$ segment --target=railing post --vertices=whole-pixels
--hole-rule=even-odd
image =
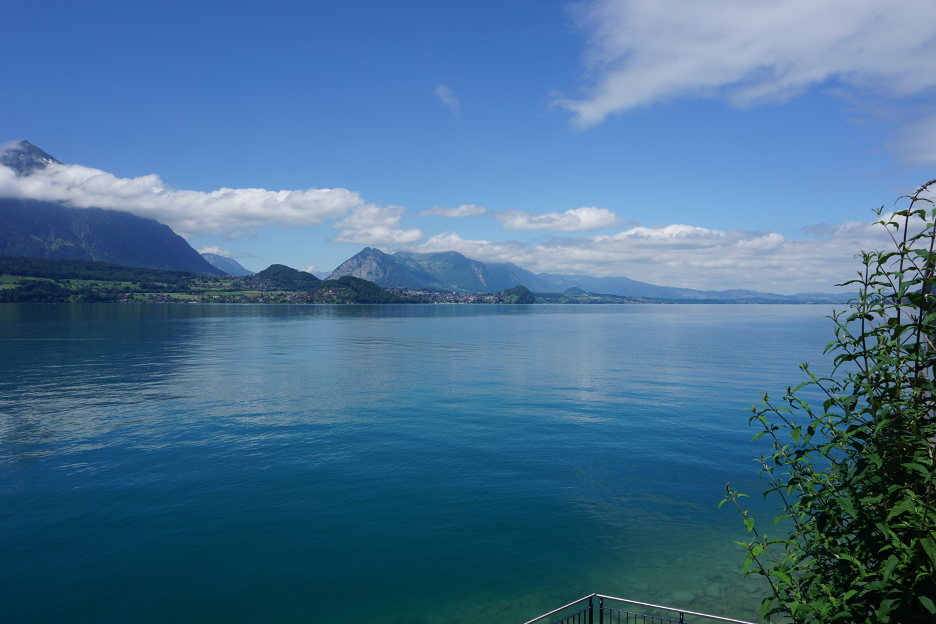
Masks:
[[[589,624],[593,624],[593,598],[589,596],[589,611],[588,622]]]
[[[681,611],[679,614],[679,622],[680,624],[684,624],[684,615]]]
[[[599,624],[603,624],[603,597],[599,597]]]

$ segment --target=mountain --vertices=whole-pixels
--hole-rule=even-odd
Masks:
[[[202,253],[201,256],[214,267],[231,276],[251,276],[256,274],[245,268],[234,260],[220,255],[209,253]]]
[[[521,284],[534,292],[556,292],[557,286],[541,279],[541,276],[535,274],[512,263],[487,263],[488,271],[492,278],[494,290],[503,290]]]
[[[0,254],[38,258],[100,261],[129,266],[178,270],[217,275],[224,273],[207,262],[181,237],[176,234],[167,226],[150,219],[144,219],[126,212],[93,208],[71,208],[55,203],[35,200],[0,198]]]
[[[44,168],[49,164],[63,164],[39,148],[24,140],[17,145],[8,145],[4,148],[0,148],[0,164],[11,168],[20,176],[31,174],[34,170]]]
[[[444,289],[462,292],[492,292],[492,280],[483,262],[469,259],[456,251],[418,254],[402,252],[395,253],[392,257],[405,266],[415,272],[422,271],[430,275],[437,281],[442,284]]]
[[[724,298],[715,291],[704,291],[677,287],[659,286],[638,281],[625,277],[603,277],[599,278],[582,275],[564,275],[543,273],[536,277],[549,286],[549,292],[561,292],[569,288],[576,287],[590,293],[612,294],[620,296],[639,297],[652,297],[674,299],[704,299],[708,300]]]
[[[469,259],[457,252],[419,253],[398,252],[392,255],[373,248],[366,248],[338,267],[328,278],[334,279],[347,275],[370,281],[384,288],[434,289],[467,293],[494,292],[517,285],[517,283],[507,283],[505,287],[498,287],[483,262]]]
[[[407,288],[436,288],[443,289],[443,284],[424,270],[411,267],[394,256],[387,254],[379,250],[367,247],[334,270],[328,279],[333,280],[348,275],[372,282],[384,288],[402,287]]]
[[[0,198],[0,255],[53,259],[96,261],[136,267],[188,271],[193,273],[219,275],[224,273],[205,260],[184,239],[173,232],[168,226],[121,211],[96,208],[72,208],[58,202],[13,198]],[[28,176],[38,169],[61,162],[26,141],[15,144],[6,144],[0,152],[0,164],[12,169],[20,176]]]

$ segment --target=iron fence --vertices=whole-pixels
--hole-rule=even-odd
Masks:
[[[686,616],[736,624],[754,624],[749,622],[670,607],[634,601],[594,593],[542,615],[526,623],[531,624],[547,621],[551,624],[687,624]],[[679,619],[673,619],[641,613],[616,606],[605,605],[606,600],[647,609],[652,609],[671,613]],[[554,620],[550,618],[571,608],[581,605],[587,601],[587,605],[580,608],[573,613]],[[593,601],[597,598],[597,608]]]

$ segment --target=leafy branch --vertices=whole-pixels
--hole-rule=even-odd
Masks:
[[[771,538],[756,528],[752,515],[740,505],[744,496],[726,484],[725,501],[735,504],[752,539],[742,543],[747,552],[743,574],[759,574],[768,580],[772,591],[762,604],[762,617],[783,616],[797,622],[928,623],[936,621],[936,522],[934,484],[936,469],[936,388],[933,372],[936,361],[936,307],[932,288],[936,280],[936,211],[922,208],[933,201],[922,195],[936,183],[934,179],[901,200],[910,204],[876,222],[888,230],[894,249],[861,253],[862,271],[844,285],[858,285],[859,293],[845,312],[833,313],[834,337],[824,351],[835,356],[832,376],[820,378],[802,364],[808,380],[785,392],[782,405],[773,404],[767,394],[751,411],[750,423],[760,429],[755,438],[767,437],[772,452],[757,460],[769,483],[763,496],[777,496],[780,509],[773,525],[790,528],[785,538]],[[824,397],[820,410],[801,397],[804,389],[816,390]]]

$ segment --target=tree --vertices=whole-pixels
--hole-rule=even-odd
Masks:
[[[843,285],[858,285],[860,293],[846,312],[833,314],[834,338],[825,351],[835,354],[833,373],[821,379],[803,364],[808,380],[787,390],[779,404],[765,394],[761,403],[752,407],[751,424],[761,429],[755,437],[770,440],[771,454],[758,460],[768,485],[764,495],[780,502],[774,525],[790,529],[784,537],[772,538],[756,527],[752,515],[739,504],[744,495],[726,485],[726,499],[738,507],[751,540],[741,544],[748,550],[743,573],[764,575],[772,590],[762,605],[762,618],[777,614],[792,618],[794,622],[931,623],[936,621],[936,511],[934,507],[934,448],[936,444],[936,386],[934,382],[936,310],[932,288],[936,280],[936,211],[923,208],[932,201],[922,196],[936,181],[932,180],[904,199],[910,206],[880,218],[895,243],[891,251],[861,252],[863,268],[858,277]],[[823,398],[821,408],[802,398],[809,390],[818,390]]]

